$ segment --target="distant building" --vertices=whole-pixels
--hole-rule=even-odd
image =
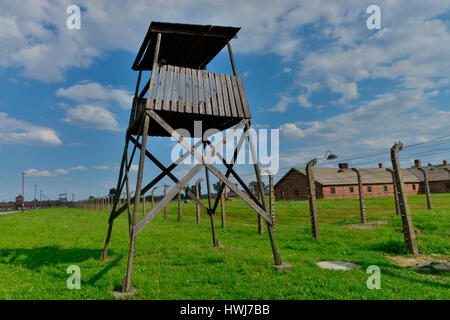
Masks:
[[[20,196],[17,196],[15,200],[16,208],[17,209],[21,209],[23,207],[24,203],[24,197],[22,195],[18,195]]]
[[[359,190],[357,182],[357,176],[355,172],[348,168],[348,164],[340,164],[340,168],[313,168],[317,198],[355,198],[359,196]],[[308,186],[305,168],[292,168],[289,172],[278,181],[274,188],[276,200],[308,200]],[[393,186],[391,173],[386,170],[380,163],[378,168],[359,168],[362,179],[364,197],[372,197],[393,196]],[[432,193],[441,193],[450,192],[450,173],[444,168],[449,168],[445,160],[442,165],[424,167],[429,181],[430,189]],[[424,193],[423,173],[417,168],[421,166],[420,161],[416,160],[415,167],[407,169],[401,169],[403,175],[405,190],[407,194],[413,194]]]

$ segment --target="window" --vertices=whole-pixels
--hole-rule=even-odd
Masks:
[[[283,197],[284,197],[284,191],[282,190],[280,190],[280,196]]]
[[[350,187],[350,193],[354,193],[354,187]]]
[[[450,183],[446,183],[445,185],[446,189],[450,189]]]
[[[368,192],[372,192],[372,187],[370,186],[368,186],[367,189]]]
[[[297,198],[300,194],[299,195],[299,190],[295,190],[294,193],[295,191],[295,195]]]
[[[412,190],[416,190],[416,185],[414,183],[412,186]]]
[[[333,187],[330,189],[331,193],[331,194],[335,194],[336,192],[335,188]]]
[[[384,186],[384,192],[388,192],[388,186]]]

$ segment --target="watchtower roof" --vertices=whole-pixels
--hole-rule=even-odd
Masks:
[[[162,38],[158,61],[159,64],[166,64],[195,69],[205,69],[208,63],[227,45],[228,41],[235,37],[241,28],[237,27],[231,27],[207,25],[201,25],[159,22],[152,22],[145,37],[132,68],[134,70],[152,70],[153,66],[153,60],[157,34],[161,32]]]

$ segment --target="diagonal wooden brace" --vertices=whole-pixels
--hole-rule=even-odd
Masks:
[[[136,225],[133,234],[135,238],[139,232],[165,207],[182,188],[184,186],[200,171],[203,166],[202,164],[198,164],[181,180],[174,186],[162,200]]]
[[[168,167],[166,171],[160,174],[152,181],[148,184],[142,189],[141,193],[145,193],[148,191],[162,179],[167,175],[167,172],[171,172],[174,169],[191,154],[187,151],[171,165]],[[125,205],[115,212],[110,217],[109,222],[111,222],[118,217],[122,213],[126,210],[127,210],[127,204],[125,204]],[[203,143],[200,140],[199,142],[192,147],[196,149]],[[134,202],[134,198],[135,197],[131,198],[130,202]]]
[[[146,156],[160,168],[163,172],[167,172],[167,176],[173,180],[176,183],[180,182],[179,181],[160,161],[147,150],[145,150]],[[200,202],[194,194],[185,186],[183,186],[184,191],[188,194],[188,196],[196,202],[203,210],[207,211],[207,209],[204,205],[204,204]],[[131,141],[136,144],[139,149],[141,149],[141,146],[134,138],[130,138],[130,142]]]
[[[213,174],[227,185],[232,190],[243,200],[259,214],[266,220],[269,225],[273,225],[272,219],[268,213],[260,207],[245,193],[238,188],[223,174],[212,165],[208,163],[211,157],[211,153],[203,157],[185,141],[181,135],[180,135],[165,121],[153,110],[149,110],[149,115],[176,140],[187,150],[189,151],[210,170]],[[220,150],[225,143],[227,138],[231,135],[232,136],[243,126],[248,124],[248,120],[245,119],[236,125],[231,134],[228,135],[218,143],[216,144],[216,148]]]

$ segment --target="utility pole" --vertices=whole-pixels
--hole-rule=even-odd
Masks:
[[[37,193],[37,185],[34,185],[34,201],[33,199],[34,205],[34,210],[36,210],[37,205],[36,201],[37,203],[37,197],[36,199]]]
[[[392,165],[395,175],[395,181],[397,184],[397,189],[399,193],[399,202],[400,206],[404,237],[407,248],[409,254],[417,254],[419,253],[416,241],[415,232],[410,212],[407,196],[404,189],[404,182],[399,162],[398,156],[398,152],[403,149],[403,144],[399,140],[399,142],[394,144],[394,145],[391,149],[391,157]]]
[[[21,208],[22,207],[21,211],[23,214],[25,205],[24,190],[24,177],[26,173],[27,172],[22,172],[20,173],[22,176],[22,204]]]
[[[358,184],[359,194],[360,210],[361,224],[365,224],[367,221],[365,210],[365,206],[363,194],[363,187],[361,174],[359,170],[360,169],[354,168],[351,169],[357,174],[357,178]]]

